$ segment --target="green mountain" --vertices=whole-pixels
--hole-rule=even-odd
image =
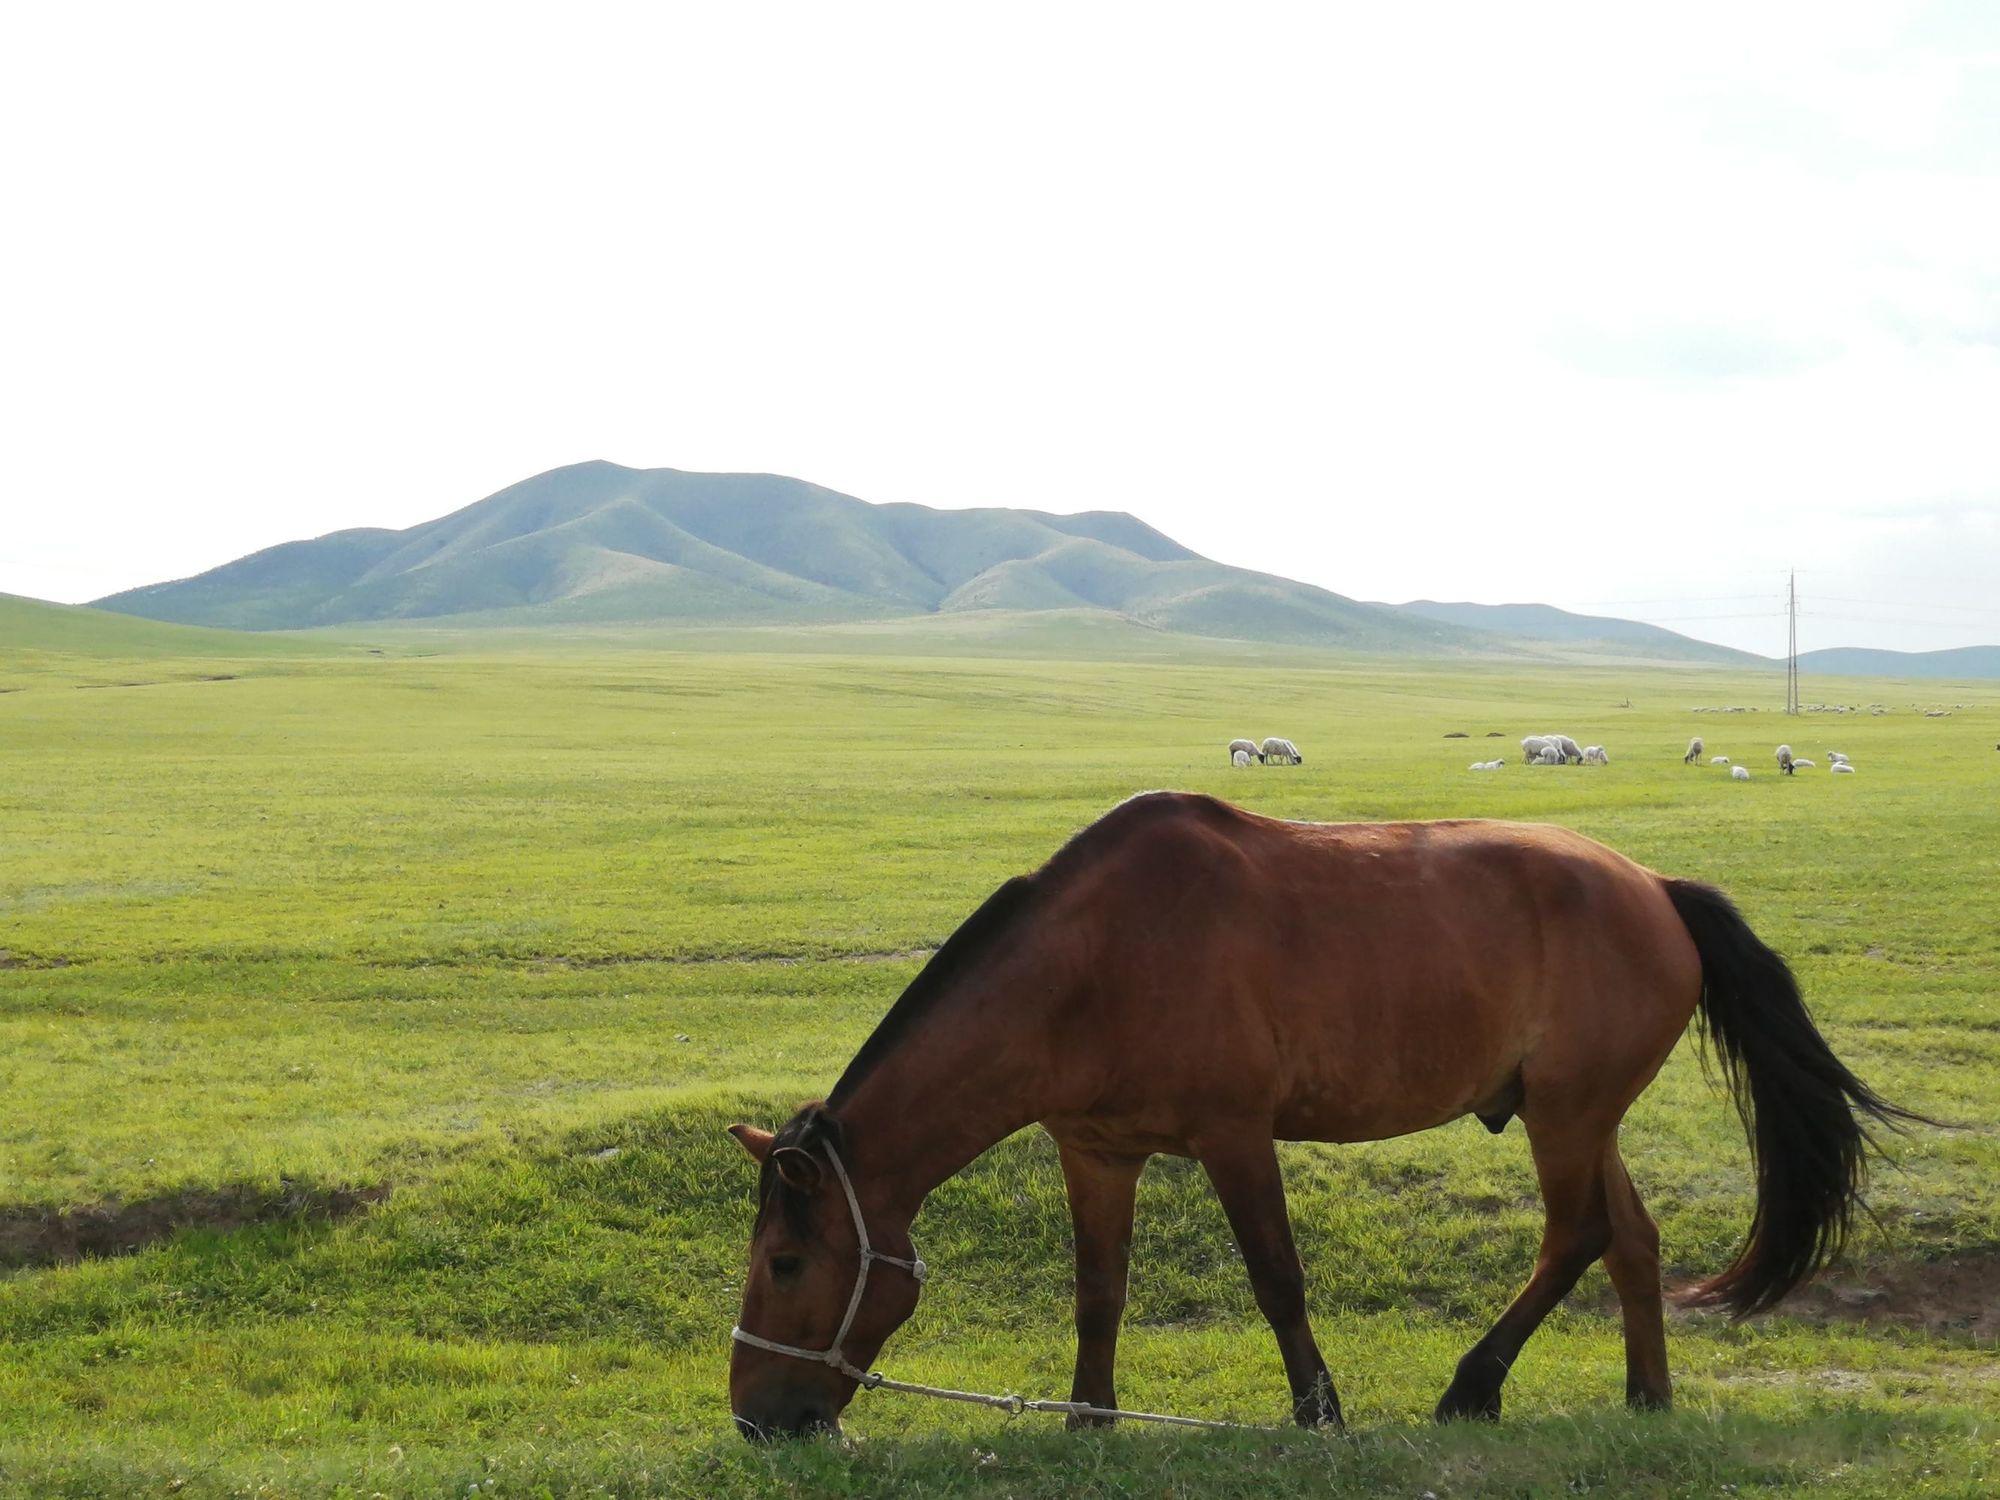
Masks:
[[[798,480],[766,475],[693,473],[590,462],[537,475],[445,517],[404,530],[359,529],[273,547],[192,578],[135,589],[96,602],[105,609],[167,621],[256,630],[291,629],[360,621],[433,620],[462,624],[666,622],[735,624],[849,621],[975,611],[1090,611],[1158,630],[1242,639],[1318,643],[1381,651],[1508,650],[1507,644],[1307,585],[1208,561],[1126,513],[1059,515],[1015,509],[936,510],[915,504],[875,505]]]
[[[1622,655],[1744,666],[1772,666],[1769,658],[1691,638],[1658,626],[1621,619],[1578,614],[1541,604],[1509,604],[1495,605],[1417,600],[1396,607],[1407,613],[1463,627],[1490,631],[1517,639],[1557,643]]]
[[[1802,674],[1965,680],[2000,678],[2000,646],[1987,645],[1920,652],[1909,652],[1868,648],[1828,648],[1800,653],[1799,662]]]

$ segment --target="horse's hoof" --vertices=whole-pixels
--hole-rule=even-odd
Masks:
[[[1485,1392],[1462,1390],[1455,1383],[1442,1397],[1434,1413],[1434,1420],[1440,1424],[1455,1421],[1482,1421],[1497,1422],[1501,1414],[1501,1395],[1498,1388]]]

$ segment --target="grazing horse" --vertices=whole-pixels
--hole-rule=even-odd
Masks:
[[[1260,1307],[1277,1337],[1298,1423],[1339,1424],[1342,1408],[1310,1328],[1274,1139],[1344,1142],[1391,1138],[1474,1114],[1494,1134],[1518,1115],[1527,1135],[1546,1211],[1541,1251],[1524,1291],[1463,1358],[1436,1408],[1438,1419],[1498,1416],[1502,1383],[1526,1340],[1593,1261],[1603,1258],[1623,1310],[1629,1403],[1670,1405],[1657,1232],[1619,1156],[1618,1124],[1698,1010],[1752,1140],[1757,1199],[1748,1240],[1732,1265],[1684,1295],[1741,1315],[1770,1307],[1839,1250],[1864,1179],[1867,1118],[1892,1124],[1919,1118],[1879,1098],[1836,1059],[1812,1024],[1790,971],[1713,888],[1656,874],[1582,836],[1554,827],[1479,821],[1320,825],[1264,819],[1205,796],[1158,792],[1131,799],[1082,831],[1035,873],[1008,880],[933,954],[821,1103],[807,1105],[775,1134],[742,1124],[730,1131],[759,1164],[759,1205],[729,1379],[731,1410],[746,1437],[792,1434],[834,1424],[886,1339],[915,1310],[923,1274],[910,1226],[926,1195],[997,1141],[1038,1122],[1057,1142],[1075,1229],[1077,1349],[1072,1399],[1110,1408],[1138,1175],[1156,1152],[1198,1159],[1224,1208]]]

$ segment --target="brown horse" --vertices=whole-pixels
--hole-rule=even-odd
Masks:
[[[1359,1141],[1395,1137],[1474,1114],[1496,1134],[1518,1115],[1527,1133],[1546,1211],[1541,1251],[1525,1289],[1461,1361],[1437,1408],[1438,1418],[1498,1416],[1502,1383],[1528,1336],[1600,1256],[1622,1305],[1630,1404],[1670,1405],[1657,1232],[1618,1154],[1617,1126],[1699,1008],[1752,1141],[1758,1201],[1747,1243],[1733,1265],[1686,1296],[1742,1315],[1771,1306],[1838,1250],[1859,1197],[1869,1138],[1857,1114],[1890,1123],[1919,1118],[1881,1100],[1837,1060],[1811,1023],[1790,972],[1716,890],[1656,874],[1579,835],[1553,827],[1490,822],[1324,825],[1272,821],[1198,794],[1154,793],[1131,799],[1076,836],[1035,874],[1006,881],[932,957],[853,1060],[825,1103],[809,1105],[775,1134],[739,1124],[731,1132],[760,1164],[759,1207],[730,1378],[731,1409],[746,1436],[795,1433],[835,1423],[885,1339],[914,1311],[923,1272],[908,1231],[925,1195],[997,1141],[1036,1122],[1057,1141],[1075,1228],[1076,1401],[1115,1407],[1114,1369],[1138,1174],[1155,1152],[1198,1159],[1224,1207],[1260,1307],[1275,1332],[1300,1424],[1339,1424],[1341,1408],[1310,1327],[1274,1140]]]

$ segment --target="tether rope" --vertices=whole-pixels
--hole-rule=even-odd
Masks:
[[[857,1197],[843,1163],[830,1143],[823,1146],[841,1185],[853,1219],[859,1245],[859,1263],[856,1280],[844,1316],[829,1348],[821,1351],[786,1345],[751,1334],[740,1326],[732,1328],[731,1339],[759,1349],[830,1366],[869,1390],[890,1390],[1004,1410],[1011,1416],[1029,1412],[1137,1421],[1198,1428],[1269,1432],[1276,1429],[1259,1425],[1103,1407],[1084,1402],[1029,1399],[1017,1394],[995,1395],[894,1380],[878,1372],[865,1372],[846,1358],[842,1346],[863,1300],[870,1266],[877,1261],[907,1270],[921,1287],[929,1280],[929,1267],[920,1257],[898,1258],[873,1249]]]

